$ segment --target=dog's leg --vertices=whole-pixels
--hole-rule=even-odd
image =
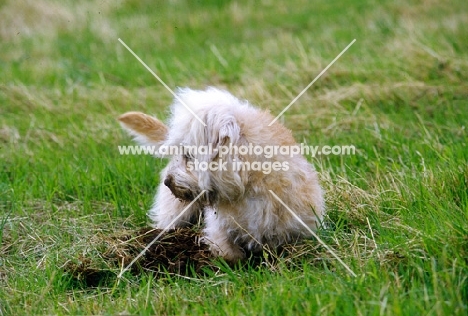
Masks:
[[[241,247],[235,244],[228,234],[228,229],[224,225],[222,216],[218,216],[217,212],[212,208],[207,207],[204,211],[206,226],[204,230],[204,240],[209,245],[211,253],[215,256],[220,256],[230,263],[234,263],[245,258],[245,253]]]
[[[154,222],[156,227],[161,229],[183,227],[196,223],[200,214],[200,206],[195,202],[189,209],[185,210],[189,204],[189,202],[182,202],[174,196],[168,187],[161,183],[159,186],[154,206],[148,212],[149,219]],[[174,219],[184,210],[184,214],[173,223]]]

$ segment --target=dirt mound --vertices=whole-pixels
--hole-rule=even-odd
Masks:
[[[169,273],[180,275],[193,275],[202,274],[205,269],[217,269],[212,261],[213,257],[208,249],[207,245],[200,242],[200,233],[190,228],[181,228],[166,231],[132,266],[130,272],[136,275],[144,272]],[[94,253],[85,256],[80,255],[78,259],[67,263],[65,267],[65,272],[70,274],[75,279],[84,283],[88,286],[96,286],[114,277],[124,268],[149,244],[163,231],[159,229],[145,228],[140,230],[110,237],[100,236],[101,240],[99,244],[94,246]]]

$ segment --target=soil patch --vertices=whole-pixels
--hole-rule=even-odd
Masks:
[[[179,228],[166,231],[131,267],[130,272],[135,275],[147,272],[160,273],[169,273],[179,275],[192,275],[203,274],[208,269],[212,270],[217,269],[212,260],[214,259],[206,244],[200,242],[200,233],[190,228]],[[83,282],[88,286],[96,286],[113,278],[136,257],[150,243],[161,233],[161,229],[146,228],[133,232],[127,232],[123,234],[108,237],[100,236],[101,240],[98,244],[92,245],[94,250],[87,255],[80,255],[76,260],[68,262],[65,266],[65,271],[78,281]]]

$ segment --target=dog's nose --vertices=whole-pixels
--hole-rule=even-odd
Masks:
[[[169,175],[165,178],[164,183],[165,185],[170,188],[173,181],[173,177],[170,175]]]

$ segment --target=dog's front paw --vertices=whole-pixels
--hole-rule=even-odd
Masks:
[[[239,247],[234,245],[233,247],[224,247],[222,250],[220,247],[212,245],[211,247],[210,245],[210,250],[214,256],[222,257],[224,260],[230,263],[236,263],[244,259],[245,259],[246,256],[243,250]]]
[[[211,252],[215,257],[222,257],[226,261],[230,263],[236,263],[242,260],[246,257],[245,253],[243,249],[237,245],[229,241],[216,241],[210,240],[205,237],[201,240],[208,245]]]

